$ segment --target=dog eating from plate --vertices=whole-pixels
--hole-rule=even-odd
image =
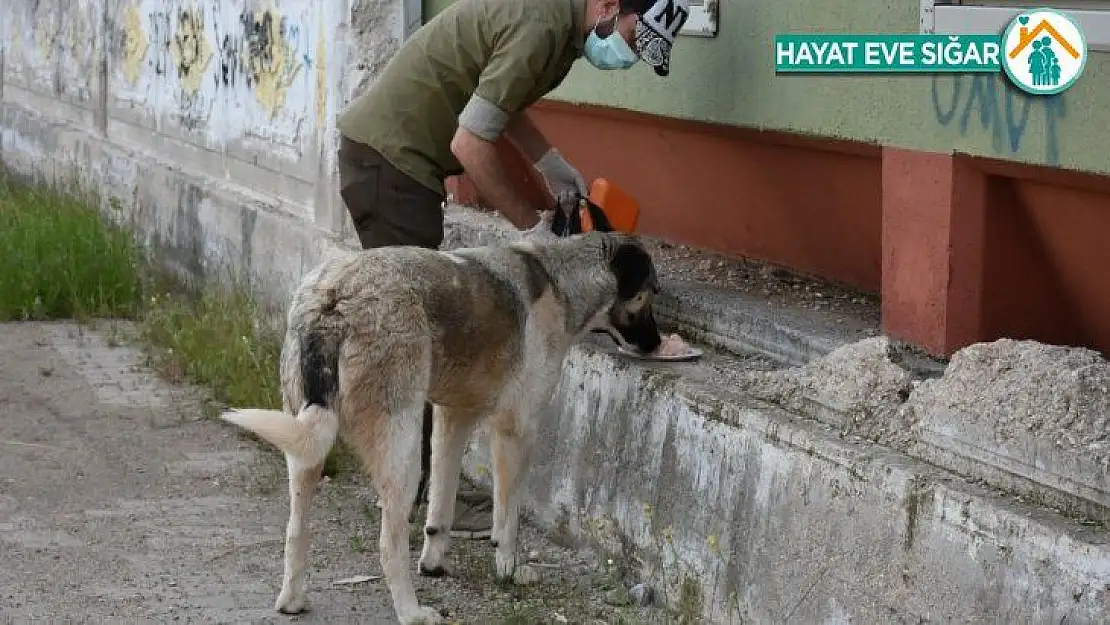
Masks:
[[[490,538],[497,577],[522,583],[537,577],[522,560],[517,541],[522,490],[543,416],[561,377],[563,361],[569,349],[589,332],[604,332],[615,340],[621,352],[650,360],[688,360],[697,351],[676,335],[661,336],[651,308],[659,288],[652,258],[636,236],[598,231],[573,236],[443,251],[398,246],[343,253],[330,257],[306,274],[291,297],[279,369],[283,409],[232,408],[221,416],[278,447],[285,455],[290,496],[282,583],[274,608],[289,615],[303,611],[308,604],[309,521],[314,493],[330,448],[342,437],[368,471],[382,510],[379,549],[380,564],[398,622],[406,624],[444,623],[439,610],[418,602],[409,568],[409,519],[419,479],[422,417],[425,401],[434,404],[429,500],[418,572],[429,577],[443,575],[463,453],[477,423],[488,422],[493,470],[493,526]]]

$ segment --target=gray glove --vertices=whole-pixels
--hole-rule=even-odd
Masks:
[[[540,220],[536,225],[529,229],[520,231],[523,238],[538,241],[552,240],[560,238],[551,229],[551,222],[555,211],[544,211],[541,215]]]
[[[564,210],[570,210],[574,208],[574,202],[577,197],[585,197],[588,192],[586,180],[580,172],[571,165],[555,148],[551,148],[534,164],[537,170],[543,176],[548,187],[560,207]]]

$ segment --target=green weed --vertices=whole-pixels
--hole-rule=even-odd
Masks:
[[[259,325],[256,305],[245,289],[210,287],[197,294],[167,291],[149,296],[140,323],[140,338],[148,345],[151,364],[171,381],[195,383],[207,387],[217,401],[232,407],[281,408],[279,379],[280,339],[276,333]]]
[[[205,411],[216,415],[222,406],[281,408],[279,370],[281,335],[257,321],[264,318],[248,288],[239,284],[203,287],[198,293],[146,261],[143,249],[128,231],[107,222],[81,194],[21,184],[0,172],[0,321],[119,318],[137,321],[138,337],[152,367],[173,383],[193,383],[207,388],[213,396]],[[354,469],[358,462],[341,442],[326,459],[325,474],[333,477]]]
[[[80,201],[39,188],[17,184],[0,171],[0,321],[64,319],[86,319],[96,317],[133,317],[140,305],[143,287],[140,277],[141,250],[127,231],[107,224],[98,213]]]

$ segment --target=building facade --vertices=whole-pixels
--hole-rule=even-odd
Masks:
[[[884,331],[944,355],[970,343],[1002,337],[1025,338],[1110,350],[1110,248],[1102,240],[1110,230],[1110,55],[1099,49],[1106,35],[1089,19],[1092,52],[1079,82],[1057,96],[1029,96],[1013,87],[1003,74],[867,75],[775,75],[773,35],[786,32],[918,32],[932,16],[933,2],[858,0],[784,0],[715,2],[715,36],[682,36],[675,48],[671,76],[662,80],[645,67],[603,74],[581,62],[557,91],[534,108],[539,124],[588,178],[606,176],[636,196],[642,204],[641,232],[672,241],[766,261],[881,293]],[[982,23],[979,15],[939,12],[945,26]],[[1096,17],[1110,16],[1110,2],[1070,2]],[[448,6],[449,0],[427,0],[425,18]],[[999,7],[1069,5],[999,0]],[[469,190],[464,181],[455,188],[465,197]]]

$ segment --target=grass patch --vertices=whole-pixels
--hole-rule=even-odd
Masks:
[[[211,393],[210,412],[215,413],[223,406],[280,409],[281,403],[279,372],[281,335],[259,323],[263,317],[249,290],[241,286],[189,289],[145,261],[144,250],[129,231],[109,224],[87,202],[46,188],[23,185],[13,181],[0,170],[0,297],[0,321],[118,318],[136,321],[139,339],[152,367],[170,382],[198,384]],[[325,474],[333,477],[356,468],[358,462],[340,441],[326,459]]]
[[[245,290],[209,288],[197,293],[164,291],[149,297],[140,321],[140,338],[149,345],[150,363],[171,381],[195,383],[207,387],[217,402],[235,407],[280,408],[281,400],[278,370],[281,342],[277,334],[259,326],[257,307]]]
[[[259,311],[245,289],[206,289],[199,293],[190,292],[144,262],[143,252],[130,232],[107,223],[98,212],[81,200],[47,189],[17,184],[0,173],[0,268],[0,321],[26,320],[124,318],[138,322],[140,335],[156,368],[174,382],[193,382],[209,388],[217,401],[234,406],[276,408],[280,406],[278,369],[280,338],[258,326]]]
[[[98,213],[80,201],[37,188],[16,184],[0,172],[0,258],[0,321],[106,317],[133,317],[141,300],[143,288],[138,260],[141,255],[130,233],[120,228],[108,226]]]

